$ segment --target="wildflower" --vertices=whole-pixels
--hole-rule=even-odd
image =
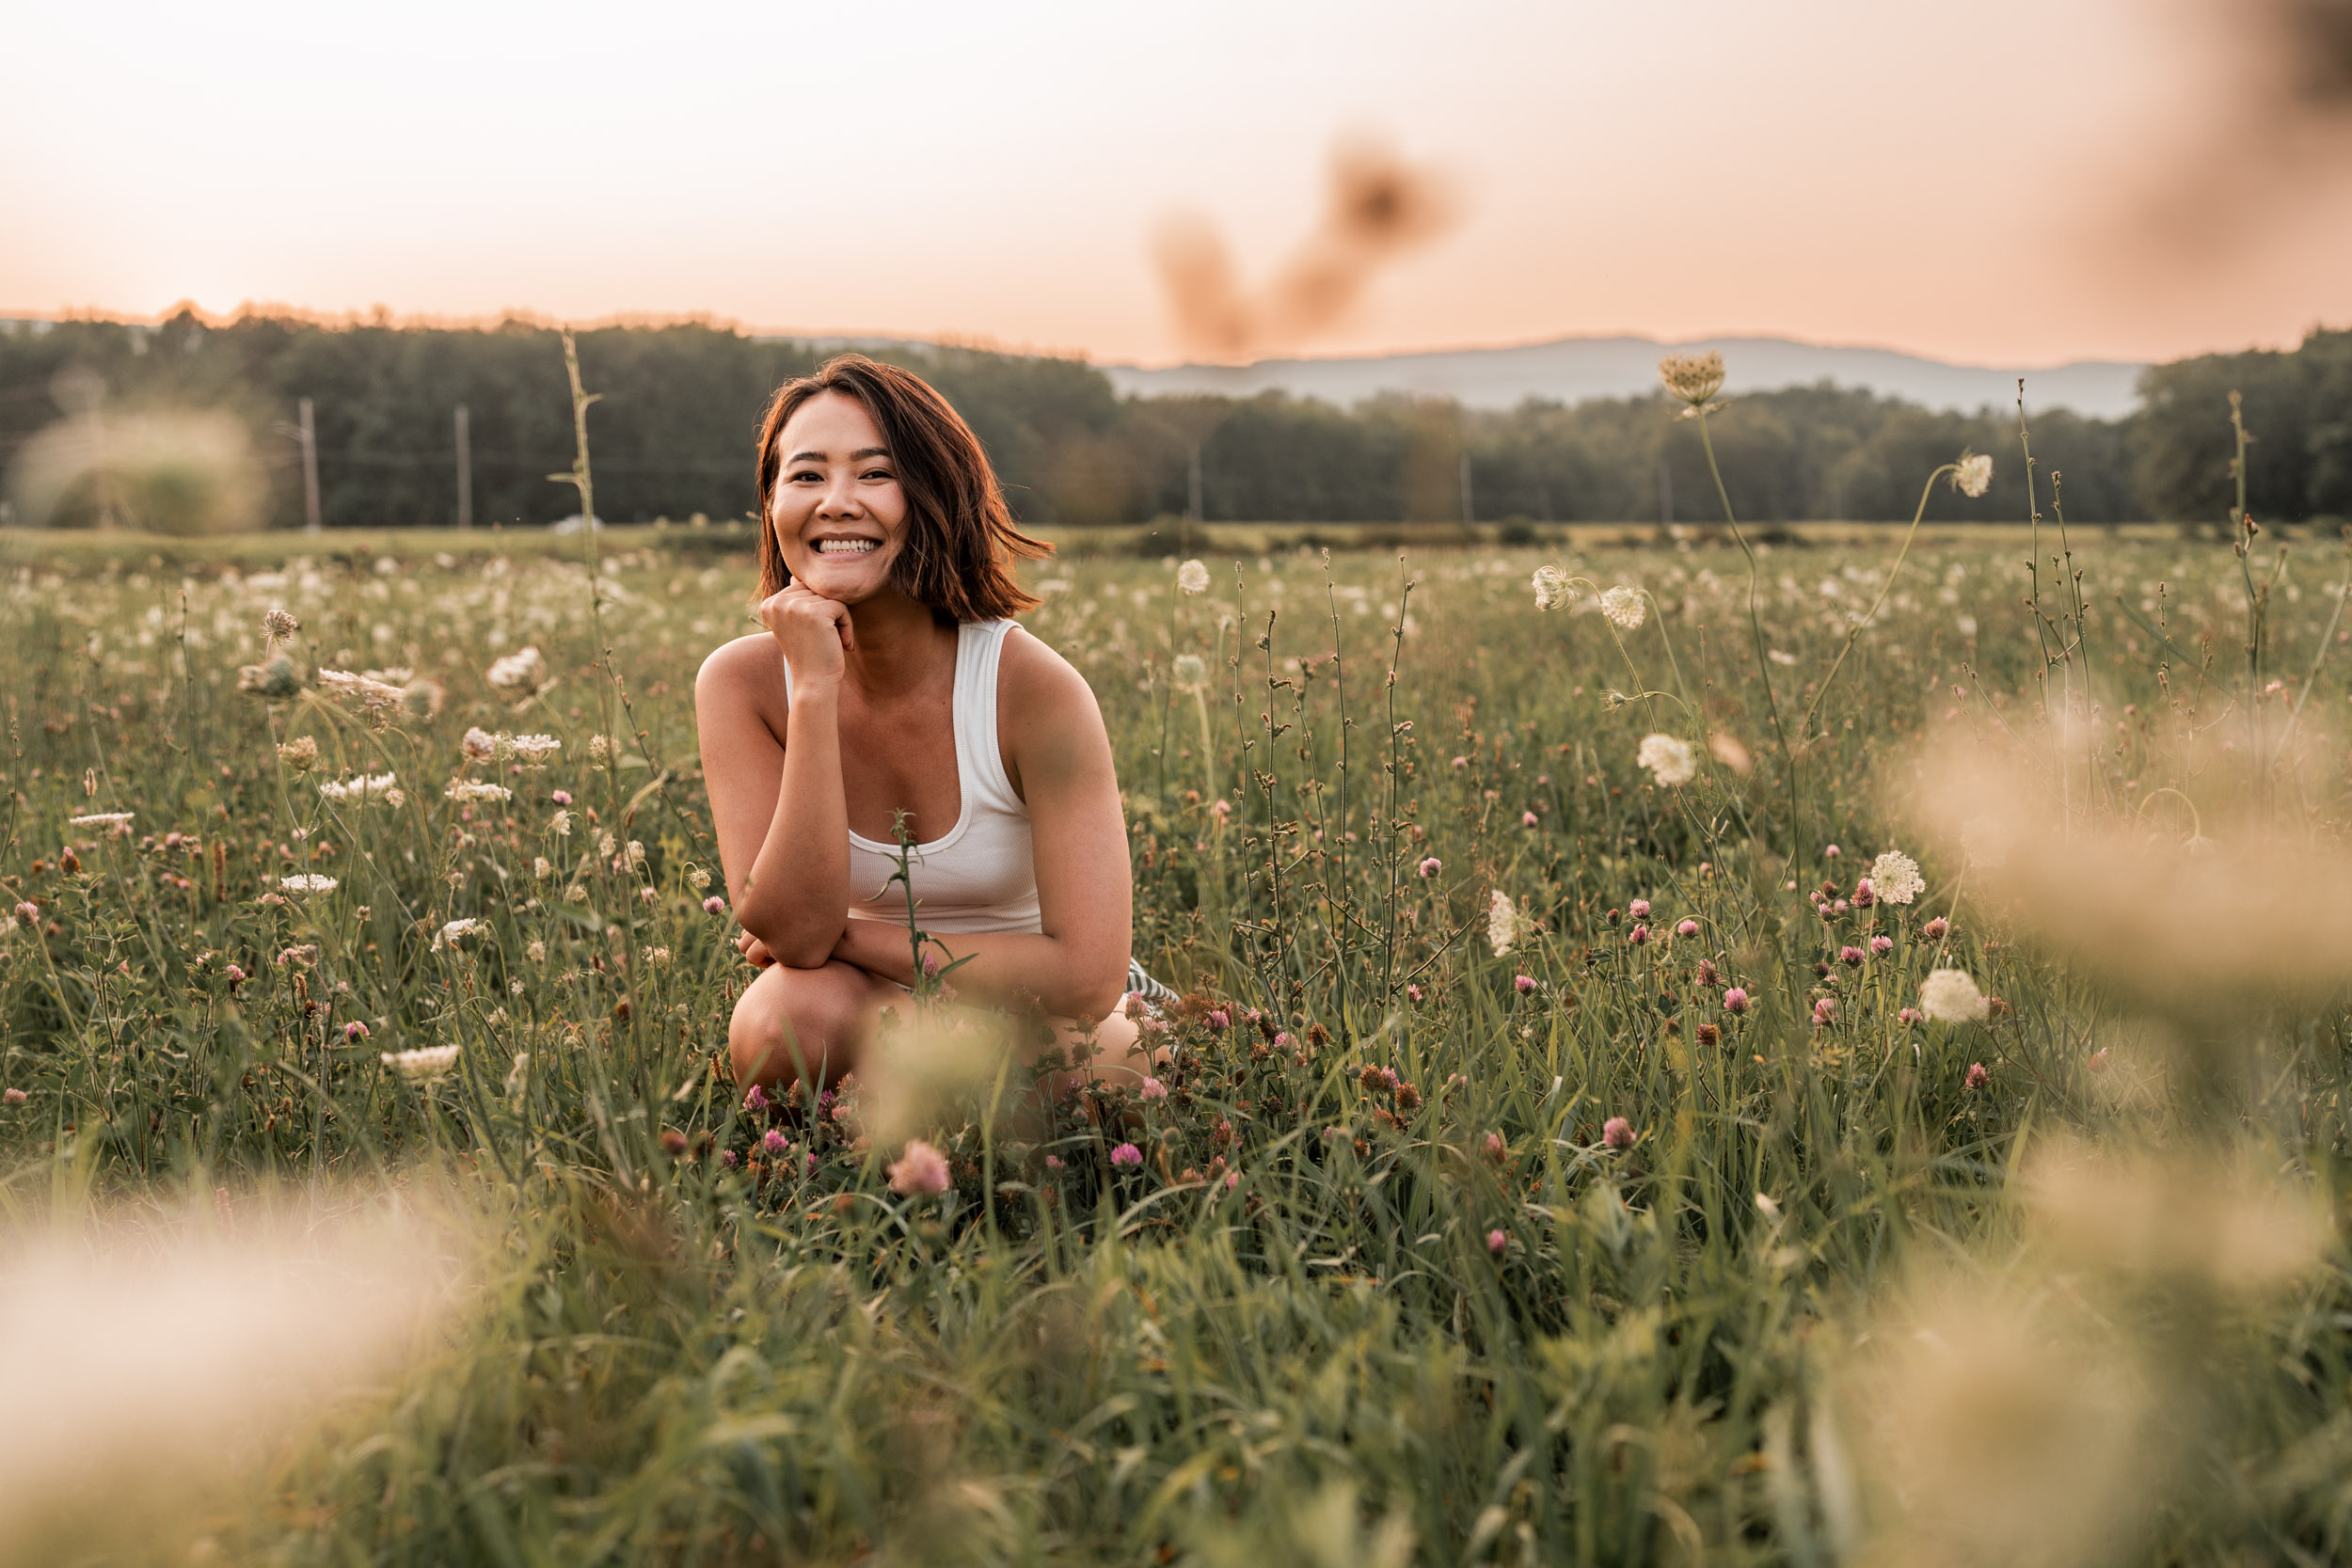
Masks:
[[[2109,1054],[2108,1048],[2103,1047],[2090,1055],[2087,1064],[2090,1069],[2095,1072],[2103,1072],[2108,1065]]]
[[[559,788],[551,792],[549,799],[552,803],[560,807],[567,807],[574,803],[572,795],[566,790]]]
[[[684,1132],[675,1129],[664,1129],[658,1139],[665,1152],[675,1159],[685,1156],[689,1152],[691,1146],[690,1141]]]
[[[1724,1009],[1736,1015],[1744,1013],[1749,1006],[1749,994],[1741,988],[1735,986],[1726,990],[1724,994]]]
[[[1533,828],[1538,826],[1539,819],[1536,814],[1532,810],[1523,812],[1521,821],[1522,827]]]
[[[1754,1198],[1756,1209],[1768,1219],[1777,1221],[1781,1216],[1781,1208],[1776,1201],[1765,1194],[1757,1193]]]
[[[1708,958],[1702,958],[1698,963],[1695,974],[1696,982],[1700,987],[1712,988],[1720,977],[1713,960]]]
[[[1123,1167],[1138,1166],[1142,1164],[1143,1156],[1138,1147],[1130,1142],[1122,1142],[1112,1149],[1110,1156],[1112,1165]]]
[[[1898,1020],[1906,1024],[1915,1024],[1923,1021],[1923,1015],[1916,1008],[1906,1006],[1899,1010]]]
[[[1405,990],[1408,1002],[1418,1004],[1423,1000],[1425,994],[1422,989],[1416,983],[1408,983]]]
[[[1629,931],[1627,938],[1629,944],[1637,946],[1646,944],[1650,934],[1646,925],[1635,924]]]
[[[644,845],[641,841],[631,840],[626,844],[624,858],[628,869],[632,871],[642,870],[644,866],[646,852]]]
[[[485,763],[493,760],[497,753],[498,736],[476,726],[472,726],[466,731],[460,741],[462,757],[469,764]]]
[[[901,1158],[885,1167],[892,1192],[907,1197],[936,1196],[946,1191],[950,1183],[949,1168],[945,1156],[923,1139],[911,1139],[906,1145]]]
[[[372,714],[400,706],[405,695],[401,687],[349,672],[321,670],[317,675],[319,684],[333,694],[357,702]]]
[[[1872,936],[1868,944],[1871,952],[1875,955],[1883,956],[1891,951],[1893,944],[1892,939],[1883,934]]]
[[[1494,956],[1500,958],[1510,952],[1517,935],[1519,919],[1516,904],[1509,895],[1498,887],[1490,895],[1487,935]]]
[[[1870,878],[1867,876],[1857,881],[1851,904],[1855,908],[1867,909],[1873,907],[1877,900],[1877,895]]]
[[[1417,867],[1418,874],[1425,879],[1437,877],[1442,871],[1442,862],[1438,858],[1433,856],[1425,858],[1420,862]]]
[[[1633,630],[1643,625],[1646,614],[1646,605],[1640,589],[1620,585],[1602,592],[1598,598],[1601,612],[1613,625],[1624,630]]]
[[[702,907],[706,913],[716,916],[724,914],[727,911],[728,906],[723,898],[715,895],[703,899]]]
[[[1675,929],[1677,937],[1687,940],[1695,937],[1699,931],[1699,927],[1695,920],[1686,919],[1677,924]]]
[[[127,826],[134,818],[135,814],[130,812],[118,812],[81,815],[69,818],[68,825],[74,827],[97,827],[119,828]]]
[[[1923,934],[1930,940],[1941,941],[1947,933],[1949,928],[1948,922],[1941,916],[1931,919],[1923,927]]]
[[[1746,748],[1736,738],[1720,731],[1708,736],[1708,744],[1710,753],[1720,762],[1743,776],[1752,771],[1753,760]]]
[[[280,886],[285,892],[325,894],[333,892],[339,885],[338,879],[317,874],[300,874],[281,878]]]
[[[509,736],[506,745],[507,752],[530,768],[543,768],[562,747],[561,740],[549,735],[535,734]]]
[[[1569,576],[1557,566],[1547,565],[1537,569],[1531,579],[1538,610],[1548,610],[1559,608],[1569,601]]]
[[[1926,1017],[1944,1022],[1952,1023],[1985,1021],[1990,1011],[1989,1002],[1965,972],[1947,968],[1933,971],[1922,981],[1918,1006]]]
[[[1824,847],[1823,853],[1825,859],[1838,859],[1842,852],[1836,844],[1832,843]]]
[[[606,764],[618,754],[619,749],[613,737],[599,734],[591,736],[589,746],[592,762],[600,766]]]
[[[1988,490],[1993,475],[1994,459],[1988,454],[1974,454],[1964,451],[1962,456],[1953,466],[1952,485],[1955,490],[1972,499],[1982,497]]]
[[[1179,590],[1187,594],[1197,594],[1206,591],[1210,584],[1209,571],[1201,561],[1195,559],[1186,561],[1179,567],[1176,579]]]
[[[1643,738],[1637,753],[1637,766],[1651,770],[1660,784],[1671,787],[1687,784],[1696,773],[1695,756],[1691,746],[1680,738],[1661,733],[1654,733]]]
[[[307,735],[277,747],[277,752],[280,762],[297,773],[307,772],[318,762],[319,751],[315,738]]]
[[[1861,948],[1850,944],[1841,947],[1838,957],[1839,961],[1851,967],[1858,967],[1864,962],[1866,955]]]
[[[761,1143],[763,1150],[772,1156],[780,1155],[791,1148],[790,1140],[781,1130],[771,1128],[762,1134]]]
[[[28,1097],[23,1089],[12,1085],[0,1092],[0,1102],[11,1107],[22,1105],[27,1101]]]
[[[273,701],[293,697],[300,689],[301,682],[290,658],[279,653],[261,664],[239,667],[237,690]]]
[[[1714,1047],[1720,1042],[1721,1034],[1720,1027],[1714,1023],[1703,1022],[1696,1025],[1694,1033],[1697,1043],[1702,1046]]]
[[[1629,916],[1636,919],[1646,919],[1651,912],[1651,904],[1647,899],[1638,897],[1629,901],[1626,911]]]
[[[263,613],[262,621],[265,650],[272,649],[278,643],[290,641],[301,628],[301,624],[296,617],[282,608],[275,607]]]
[[[1536,982],[1533,976],[1523,974],[1515,975],[1514,986],[1518,994],[1523,995],[1531,994],[1536,988]]]
[[[534,964],[544,962],[547,957],[547,949],[543,941],[534,940],[527,945],[525,952],[526,958]]]
[[[1044,1164],[1050,1170],[1059,1170],[1065,1168],[1065,1163],[1057,1156],[1048,1154],[1044,1160]]]
[[[277,954],[275,961],[278,967],[293,966],[306,968],[313,966],[319,956],[319,947],[315,944],[307,943],[286,947]]]
[[[1505,1231],[1500,1228],[1495,1228],[1487,1232],[1486,1244],[1490,1254],[1499,1257],[1503,1256],[1507,1250],[1508,1239]]]
[[[1873,863],[1868,879],[1876,897],[1883,902],[1898,905],[1907,905],[1913,902],[1925,888],[1917,863],[1898,849],[1890,849],[1879,855]]]
[[[1816,1000],[1813,1006],[1811,1017],[1816,1027],[1825,1027],[1831,1022],[1835,1009],[1834,999],[1827,997],[1822,997]]]
[[[1965,1089],[1972,1092],[1983,1089],[1989,1084],[1989,1070],[1979,1062],[1972,1062],[1967,1069],[1963,1081]]]
[[[1620,1151],[1631,1148],[1636,1138],[1629,1121],[1623,1116],[1608,1117],[1602,1128],[1602,1141],[1605,1147],[1613,1151]]]
[[[572,814],[567,810],[560,809],[551,816],[549,822],[550,830],[559,837],[569,836],[573,823]]]
[[[394,803],[390,799],[396,788],[395,773],[388,772],[380,775],[358,774],[347,780],[324,782],[317,788],[324,799],[338,804],[360,804],[377,800]]]
[[[485,928],[484,922],[477,918],[466,917],[450,921],[439,928],[431,944],[434,951],[456,947],[466,937],[478,934]]]
[[[344,1024],[343,1029],[347,1041],[356,1042],[369,1037],[371,1031],[365,1022],[353,1019]]]
[[[445,798],[461,802],[493,801],[503,802],[512,800],[512,791],[507,787],[492,783],[453,779],[445,788]]]
[[[1171,678],[1178,689],[1187,690],[1197,689],[1204,684],[1207,667],[1200,656],[1188,653],[1176,656],[1171,664]]]
[[[1499,1132],[1490,1131],[1486,1136],[1484,1142],[1485,1153],[1488,1159],[1499,1162],[1503,1159],[1507,1151],[1507,1146]]]
[[[642,955],[643,959],[650,966],[657,968],[669,966],[673,959],[672,950],[666,946],[646,946]]]
[[[1719,352],[1709,351],[1701,355],[1668,355],[1661,358],[1659,369],[1661,383],[1671,395],[1694,409],[1706,404],[1721,390],[1724,378],[1724,368]]]
[[[534,644],[495,660],[485,677],[490,686],[501,690],[523,689],[529,694],[534,694],[549,685],[549,675],[545,660]]]
[[[445,705],[446,692],[438,683],[428,679],[414,679],[404,685],[403,711],[412,718],[429,719],[437,715]]]
[[[232,990],[248,977],[239,965],[232,962],[226,966],[223,972],[224,978]]]
[[[428,1080],[446,1074],[456,1066],[461,1047],[454,1043],[392,1053],[380,1053],[381,1063],[409,1080]]]
[[[1164,1101],[1168,1094],[1166,1085],[1155,1077],[1146,1076],[1142,1081],[1139,1092],[1141,1099],[1147,1101]]]

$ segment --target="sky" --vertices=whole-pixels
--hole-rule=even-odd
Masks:
[[[421,0],[396,7],[129,4],[26,8],[9,20],[10,90],[0,98],[0,315],[156,314],[182,299],[223,315],[248,302],[406,319],[710,317],[765,330],[946,338],[1156,365],[1186,356],[1152,260],[1154,228],[1185,210],[1218,228],[1247,284],[1271,274],[1315,224],[1336,140],[1371,134],[1453,181],[1459,220],[1388,269],[1304,351],[1359,355],[1628,332],[1671,340],[1743,334],[1892,347],[1967,363],[2032,365],[2294,344],[2311,325],[2352,324],[2352,164],[2333,143],[2232,118],[2264,85],[2217,0],[1677,0],[1669,5],[1518,0],[1210,0],[1185,5],[1030,0],[554,6]]]

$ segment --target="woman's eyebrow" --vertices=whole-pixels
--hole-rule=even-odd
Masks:
[[[855,462],[870,457],[885,457],[889,455],[887,449],[882,447],[871,447],[852,451],[848,461]],[[826,454],[820,451],[810,451],[795,453],[786,461],[787,465],[809,461],[824,462]]]

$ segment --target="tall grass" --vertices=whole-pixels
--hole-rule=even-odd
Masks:
[[[1110,722],[1132,831],[1138,956],[1178,988],[1164,1099],[1105,1089],[1059,1119],[1010,1113],[1026,1085],[993,1081],[930,1127],[954,1180],[937,1198],[895,1195],[858,1097],[747,1109],[723,1072],[725,1019],[747,979],[702,875],[715,872],[687,698],[702,653],[742,629],[748,562],[697,568],[654,553],[460,565],[295,561],[282,573],[20,570],[0,594],[7,668],[7,902],[33,908],[0,946],[0,1198],[17,1223],[60,1227],[131,1202],[324,1183],[449,1187],[483,1247],[459,1318],[390,1381],[347,1390],[240,1485],[106,1553],[302,1562],[1267,1561],[1996,1560],[1991,1542],[2077,1543],[2062,1509],[2011,1478],[1982,1511],[2036,1527],[1997,1537],[1921,1512],[1918,1474],[1881,1466],[1867,1392],[1907,1373],[1883,1360],[1913,1307],[2001,1287],[2107,1304],[2118,1343],[2196,1326],[2211,1376],[2150,1406],[2179,1449],[2135,1481],[2136,1523],[2070,1553],[2323,1561],[2346,1550],[2352,1389],[2341,1241],[2247,1294],[2127,1279],[2106,1298],[2038,1230],[2016,1174],[2050,1132],[2116,1149],[2183,1148],[2168,1037],[1900,812],[1933,738],[1973,722],[2040,734],[2049,666],[2026,607],[2047,562],[1963,547],[1828,553],[1756,545],[1755,623],[1746,563],[1711,549],[1218,560],[1214,592],[1180,593],[1173,561],[1046,562],[1031,627],[1088,675]],[[2283,560],[2259,603],[2265,667],[2310,673],[2269,698],[2230,668],[2253,578],[2221,546],[2074,541],[2065,610],[2078,726],[2102,733],[2063,811],[2202,788],[2163,726],[2196,732],[2241,703],[2292,704],[2310,735],[2332,696],[2340,570]],[[2345,1017],[2329,1002],[2265,1013],[2263,1077],[2217,1081],[2229,1145],[2341,1209]],[[1534,606],[1537,564],[1646,594],[1643,626]],[[1931,967],[1964,968],[2001,1004],[1982,1024],[1907,1018]],[[292,696],[238,690],[276,606],[296,616]],[[2314,846],[2340,834],[2344,754],[2333,741],[2293,808]],[[1649,732],[1737,741],[1673,788],[1634,764]],[[1855,878],[1895,847],[1926,868],[1918,903],[1854,907]],[[372,670],[413,695],[375,717],[322,690],[317,669]],[[555,736],[555,759],[466,762],[462,731]],[[1809,733],[1775,741],[1758,668],[1776,673]],[[554,681],[493,688],[485,673],[528,642]],[[329,800],[319,784],[390,771],[400,800]],[[408,1078],[385,1054],[453,1045],[449,1071]],[[1488,935],[1498,890],[1519,912],[1502,954]],[[1998,1394],[2015,1348],[1967,1366]],[[507,787],[512,800],[451,798],[453,778]],[[69,817],[133,812],[120,832]]]

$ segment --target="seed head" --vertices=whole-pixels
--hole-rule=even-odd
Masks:
[[[1671,395],[1694,409],[1708,404],[1720,391],[1724,380],[1724,368],[1719,352],[1709,351],[1700,355],[1669,355],[1661,358],[1659,369],[1661,383]]]
[[[1993,476],[1994,462],[1990,455],[1970,453],[1964,451],[1954,466],[1951,483],[1955,490],[1972,499],[1980,498],[1987,492]]]
[[[1179,567],[1176,579],[1179,590],[1187,594],[1197,594],[1206,591],[1210,584],[1210,575],[1204,563],[1198,559],[1186,561]]]
[[[1537,569],[1531,579],[1538,610],[1548,610],[1559,608],[1568,602],[1570,595],[1570,578],[1558,566],[1546,565]]]
[[[1672,787],[1687,784],[1696,773],[1695,754],[1689,743],[1677,737],[1661,733],[1653,733],[1643,739],[1637,752],[1637,765],[1652,771],[1659,784]]]

